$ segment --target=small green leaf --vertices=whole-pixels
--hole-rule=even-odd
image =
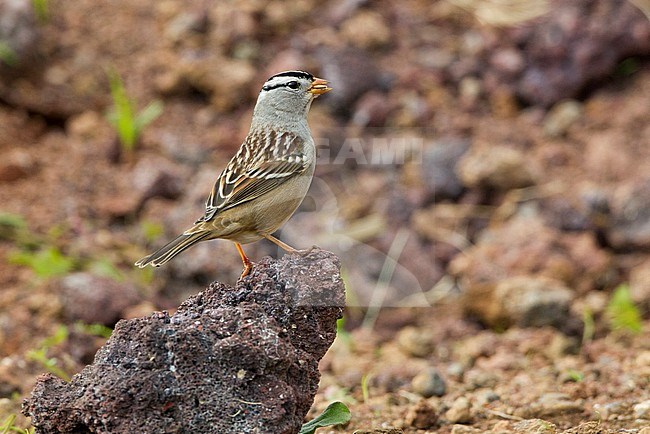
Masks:
[[[49,247],[37,252],[18,252],[14,253],[9,256],[9,261],[15,264],[29,266],[38,277],[46,279],[52,277],[65,275],[73,269],[75,265],[75,259],[65,256],[55,247]]]
[[[113,329],[102,324],[88,324],[80,322],[75,323],[75,328],[80,331],[88,335],[100,337],[108,339],[112,335]]]
[[[15,214],[0,212],[0,226],[5,227],[9,227],[17,229],[22,229],[27,227],[26,221],[23,216]]]
[[[313,434],[317,428],[331,426],[347,423],[351,418],[351,414],[346,405],[341,402],[337,401],[332,403],[318,416],[312,420],[304,424],[298,434]]]
[[[107,114],[107,119],[115,129],[118,135],[121,144],[124,149],[129,152],[133,151],[138,141],[143,128],[160,116],[163,110],[163,103],[158,100],[152,102],[145,107],[141,112],[137,113],[135,101],[128,97],[127,93],[121,78],[115,70],[112,69],[108,71],[109,84],[113,101],[113,106]]]
[[[33,9],[38,20],[41,24],[47,23],[49,19],[49,13],[48,0],[32,0]]]
[[[142,221],[140,224],[140,229],[146,241],[150,243],[156,240],[164,234],[164,227],[160,223],[148,221]]]
[[[6,41],[0,40],[0,63],[4,63],[9,66],[17,66],[18,60],[16,53],[13,49]]]
[[[607,308],[607,313],[611,327],[615,330],[625,330],[634,333],[640,333],[642,329],[642,322],[640,313],[633,301],[630,292],[629,285],[623,283],[615,289],[609,302]]]

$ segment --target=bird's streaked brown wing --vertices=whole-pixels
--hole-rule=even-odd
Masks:
[[[249,135],[240,149],[220,175],[213,188],[206,202],[206,211],[204,216],[199,219],[196,223],[208,221],[221,211],[232,208],[259,197],[275,188],[293,177],[303,174],[309,166],[302,152],[304,143],[298,136],[287,132],[282,133],[266,132],[258,134]]]

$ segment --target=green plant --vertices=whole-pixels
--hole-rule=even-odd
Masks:
[[[364,374],[361,379],[361,385],[362,395],[364,403],[367,403],[369,398],[369,384],[371,377],[372,379],[372,375],[373,374],[369,373],[368,374]]]
[[[592,340],[595,333],[595,323],[592,311],[586,306],[583,311],[582,317],[583,325],[584,325],[583,329],[582,342],[583,344]]]
[[[32,427],[27,429],[18,427],[15,424],[16,415],[12,414],[7,417],[0,425],[0,434],[16,433],[23,434],[33,434],[36,429]]]
[[[39,278],[46,279],[67,274],[75,267],[77,261],[73,258],[63,255],[57,247],[50,246],[37,251],[20,251],[11,253],[8,258],[11,263],[30,267]]]
[[[107,116],[110,123],[115,128],[122,147],[128,152],[132,152],[137,144],[139,140],[143,128],[156,119],[163,112],[163,103],[158,100],[153,101],[137,114],[136,109],[136,104],[134,100],[128,97],[127,93],[121,78],[115,70],[109,70],[108,75],[113,105],[109,111]]]
[[[573,369],[570,369],[566,371],[566,376],[568,380],[578,383],[584,380],[584,374],[578,371]]]
[[[634,303],[631,296],[629,285],[625,284],[621,284],[615,289],[607,306],[606,310],[610,325],[613,330],[622,330],[634,333],[640,333],[642,329],[642,322],[639,310]]]
[[[144,237],[146,242],[150,243],[157,240],[161,236],[164,234],[164,228],[162,224],[145,220],[140,223],[140,229]]]
[[[313,434],[317,428],[348,423],[351,418],[350,412],[347,406],[341,402],[336,401],[328,405],[328,407],[318,416],[312,420],[304,424],[298,434]]]
[[[42,24],[46,23],[49,19],[49,11],[48,0],[32,0],[32,4],[34,12],[39,22]]]
[[[88,335],[100,337],[108,339],[112,335],[113,329],[102,324],[88,324],[81,322],[76,322],[75,325],[75,329],[83,333]]]
[[[18,59],[16,53],[13,49],[6,41],[0,40],[0,63],[4,63],[8,66],[14,66],[18,64]]]
[[[37,349],[29,350],[26,355],[27,358],[41,364],[46,370],[67,382],[69,382],[71,378],[62,368],[58,366],[58,359],[46,356],[51,348],[64,342],[68,339],[69,331],[65,325],[60,325],[57,329],[54,334],[46,338],[42,341]]]

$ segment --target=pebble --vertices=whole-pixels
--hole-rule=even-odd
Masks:
[[[412,388],[414,392],[426,398],[434,396],[443,396],[446,392],[446,384],[443,378],[435,368],[429,368],[414,377],[411,383]]]
[[[650,260],[647,260],[642,263],[634,267],[630,271],[629,283],[630,287],[630,295],[635,304],[646,311],[650,311]]]
[[[29,152],[21,149],[13,149],[3,155],[2,162],[0,162],[0,183],[8,183],[16,181],[23,178],[26,178],[33,174],[36,169],[36,164]]]
[[[527,434],[531,433],[540,434],[554,434],[558,431],[556,425],[550,422],[540,419],[529,419],[518,422],[514,425],[514,429],[516,433]]]
[[[119,283],[112,279],[85,272],[79,272],[68,275],[61,280],[62,292],[62,303],[65,315],[72,320],[79,320],[88,324],[100,324],[108,326],[112,326],[120,319],[127,308],[136,304],[141,300],[137,291],[133,286],[123,283]]]
[[[570,315],[570,306],[574,293],[561,282],[549,278],[541,277],[515,276],[503,279],[492,285],[483,285],[483,297],[477,299],[474,293],[469,293],[463,300],[465,310],[476,316],[492,327],[507,327],[515,325],[522,327],[540,327],[549,325],[558,327],[566,323]]]
[[[544,133],[550,137],[556,137],[563,136],[571,126],[583,116],[583,105],[579,102],[575,100],[566,100],[558,103],[550,109],[545,118],[543,125]]]
[[[451,430],[451,434],[476,434],[484,432],[484,431],[464,425],[456,424],[457,425],[453,425]]]
[[[338,115],[348,115],[358,99],[365,93],[371,90],[385,90],[382,81],[382,77],[375,62],[366,51],[354,48],[336,49],[324,49],[318,51],[317,55],[322,76],[327,78],[331,85],[338,92],[331,92],[325,96],[323,101]]]
[[[458,165],[458,175],[466,187],[488,187],[503,190],[526,187],[535,184],[536,176],[532,167],[532,161],[523,152],[513,148],[501,145],[492,146],[473,146],[468,153],[463,156]]]
[[[650,178],[640,179],[634,179],[627,185],[622,186],[615,194],[612,204],[613,223],[607,231],[607,238],[612,247],[616,249],[650,249]]]
[[[594,406],[594,413],[602,420],[609,420],[618,415],[623,414],[626,410],[625,404],[619,401],[612,402],[603,404],[597,403]]]
[[[452,404],[445,414],[445,417],[449,423],[455,424],[458,423],[470,423],[472,420],[470,409],[471,411],[471,404],[467,397],[463,396],[456,399]]]
[[[581,402],[571,399],[569,395],[563,393],[551,392],[541,396],[538,401],[530,406],[528,410],[533,417],[538,417],[538,418],[582,412],[584,410],[583,405]]]
[[[390,29],[385,22],[381,14],[375,11],[368,10],[364,10],[357,13],[342,23],[341,28],[341,35],[352,45],[364,49],[377,48],[386,45],[391,39]]]
[[[428,400],[421,400],[416,405],[409,408],[405,418],[405,423],[409,426],[420,429],[428,429],[434,426],[438,419],[437,411]]]
[[[35,15],[33,11],[33,2],[29,0],[13,0],[11,1],[0,1],[0,41],[10,49],[10,55],[6,56],[5,60],[0,60],[0,73],[5,71],[5,63],[8,63],[11,68],[6,68],[8,72],[17,66],[24,66],[25,64],[38,58],[38,48],[41,38],[40,26],[37,24]]]
[[[399,333],[397,337],[397,342],[399,347],[405,354],[416,357],[425,357],[431,354],[433,350],[433,343],[431,334],[425,330],[412,327],[404,327]]]
[[[425,190],[431,201],[438,202],[447,199],[457,199],[464,192],[464,187],[456,172],[456,167],[463,156],[470,149],[471,141],[466,138],[456,138],[450,137],[426,145],[422,155],[421,170],[421,177]]]
[[[633,408],[635,418],[639,419],[643,419],[650,420],[650,400],[646,400],[636,404]]]

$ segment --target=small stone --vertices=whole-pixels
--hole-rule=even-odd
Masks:
[[[490,389],[486,389],[484,390],[479,390],[476,394],[476,405],[480,407],[488,404],[495,401],[499,401],[500,397],[494,390]]]
[[[470,423],[472,420],[470,409],[471,411],[471,404],[467,397],[461,396],[455,400],[451,406],[444,415],[447,421],[453,424],[458,423]]]
[[[429,368],[414,377],[411,383],[413,391],[426,398],[437,396],[439,397],[444,395],[446,391],[446,384],[443,378],[435,368]]]
[[[209,24],[207,15],[205,12],[195,11],[190,12],[182,12],[170,21],[165,28],[165,36],[171,41],[176,43],[188,38],[193,33],[204,33],[207,29]]]
[[[505,48],[497,51],[491,56],[490,61],[491,65],[501,73],[514,75],[522,71],[525,65],[525,61],[521,52],[514,49]]]
[[[650,420],[650,400],[646,400],[636,404],[633,408],[635,418],[639,419],[643,419]]]
[[[644,427],[639,430],[638,434],[650,434],[650,427]]]
[[[467,187],[485,187],[503,190],[526,187],[535,184],[536,176],[532,167],[533,161],[522,152],[516,149],[500,145],[493,146],[482,146],[474,147],[460,159],[457,171],[460,178]]]
[[[544,133],[550,137],[558,137],[564,135],[573,124],[583,116],[583,107],[580,102],[573,100],[566,100],[559,103],[549,110],[544,120]]]
[[[342,23],[341,28],[341,35],[351,43],[351,45],[364,49],[380,47],[386,44],[390,41],[390,29],[385,22],[381,14],[375,11],[369,10],[362,10],[357,13]]]
[[[61,280],[62,292],[62,303],[65,315],[73,321],[79,320],[88,324],[100,324],[108,326],[112,326],[123,316],[126,309],[140,302],[140,296],[134,287],[123,283],[119,283],[112,279],[83,272],[69,274]]]
[[[436,409],[426,400],[421,400],[414,406],[409,409],[405,419],[405,423],[410,426],[420,429],[428,429],[434,426],[437,421],[438,417]]]
[[[607,233],[607,237],[612,246],[617,249],[646,249],[650,248],[650,178],[639,180],[634,179],[630,184],[622,186],[615,194],[612,204],[612,209],[613,223]]]
[[[421,166],[421,179],[430,201],[439,202],[445,199],[457,199],[464,192],[464,187],[456,172],[456,167],[463,156],[469,149],[471,144],[470,140],[463,138],[451,138],[451,137],[428,144],[423,152]]]
[[[401,330],[397,337],[398,346],[408,355],[416,357],[425,357],[431,354],[433,347],[432,336],[424,330],[413,327],[406,327]]]
[[[392,109],[392,106],[387,95],[383,93],[375,91],[370,91],[365,94],[357,101],[352,117],[352,123],[361,127],[383,127],[389,114]]]
[[[583,405],[580,401],[573,400],[567,395],[563,393],[550,392],[543,395],[534,403],[529,408],[529,409],[533,417],[547,417],[572,413],[577,413],[583,411]]]
[[[369,91],[384,90],[380,71],[373,58],[371,58],[367,51],[353,48],[344,49],[321,49],[316,53],[321,66],[321,74],[328,79],[332,86],[338,92],[331,92],[324,97],[324,103],[331,107],[335,114],[349,116],[351,110],[362,95]]]
[[[557,428],[555,424],[546,421],[541,419],[529,419],[515,423],[514,428],[516,433],[525,434],[535,433],[536,434],[554,434],[557,432]]]
[[[36,169],[36,164],[30,153],[21,149],[15,149],[8,152],[2,156],[2,162],[0,162],[0,183],[8,183],[16,181],[23,178],[26,178],[33,174]]]
[[[457,424],[452,426],[451,434],[476,434],[484,432],[480,430],[479,429],[464,425]]]
[[[634,267],[630,271],[629,283],[630,289],[630,295],[635,304],[647,312],[650,312],[650,260],[647,260],[642,263]]]
[[[570,305],[573,298],[573,292],[559,281],[543,277],[515,276],[498,281],[490,291],[485,291],[483,298],[479,300],[475,298],[475,293],[469,293],[464,302],[466,309],[492,326],[506,326],[517,325],[523,327],[540,327],[550,325],[558,327],[567,322],[569,317]]]
[[[66,131],[68,135],[84,139],[90,139],[94,138],[105,137],[109,129],[108,125],[101,115],[95,111],[88,110],[73,116],[66,122]]]
[[[598,418],[602,420],[609,420],[615,416],[622,414],[626,411],[626,407],[623,403],[619,401],[607,403],[604,404],[598,403],[594,404],[594,413],[597,414]]]
[[[9,50],[7,55],[0,58],[0,73],[9,72],[14,68],[25,65],[37,59],[39,50],[39,43],[41,39],[41,26],[38,25],[34,11],[32,2],[27,0],[0,1],[0,40],[3,44]]]

